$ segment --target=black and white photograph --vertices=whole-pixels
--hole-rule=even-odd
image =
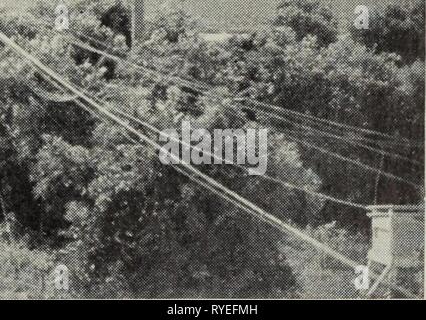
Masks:
[[[157,312],[179,319],[180,314],[197,318],[206,315],[260,315],[256,301],[313,300],[424,300],[425,236],[425,0],[0,0],[0,300],[162,300],[169,304]],[[221,301],[204,308],[195,306],[197,301]]]

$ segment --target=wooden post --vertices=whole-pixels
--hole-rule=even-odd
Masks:
[[[133,0],[132,7],[131,5],[132,11],[132,46],[136,43],[137,43],[144,40],[145,36],[145,15],[144,0]]]

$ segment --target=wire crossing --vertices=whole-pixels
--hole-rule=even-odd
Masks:
[[[289,116],[295,116],[311,123],[334,126],[336,131],[337,128],[354,131],[350,135],[361,140],[368,141],[383,146],[384,142],[377,141],[366,138],[361,134],[365,134],[383,138],[388,140],[385,144],[406,147],[423,147],[424,143],[413,141],[404,137],[394,136],[373,130],[341,123],[318,117],[286,108],[280,107],[250,98],[242,98],[252,103],[257,106],[261,106],[275,112],[283,113]],[[133,68],[141,70],[156,75],[159,79],[163,79],[167,75],[154,69],[143,66],[118,56],[95,48],[83,42],[79,39],[71,36],[75,40],[65,37],[69,43],[115,61],[124,63]],[[204,95],[208,95],[207,91],[214,88],[210,85],[199,81],[183,79],[177,76],[173,76],[169,80],[188,87],[197,92]],[[67,30],[68,33],[73,33],[90,40],[99,45],[107,49],[112,47],[99,40],[77,31],[73,30]],[[47,22],[42,22],[46,27],[63,36],[63,34],[54,28]],[[223,98],[233,98],[231,95]]]
[[[367,206],[365,205],[343,200],[314,191],[307,188],[296,185],[268,175],[264,174],[257,177],[263,178],[268,181],[276,183],[288,189],[293,190],[297,190],[309,195],[333,202],[339,204],[359,209],[367,210]],[[112,110],[115,113],[125,117],[125,118],[134,122],[141,125],[149,130],[154,132],[159,135],[165,134],[157,128],[153,126],[147,122],[137,118],[129,114],[119,110],[115,107],[100,99],[94,98],[98,103],[102,103],[109,106]],[[195,150],[199,152],[203,152],[214,159],[218,160],[222,163],[225,162],[223,158],[214,154],[207,152],[195,146],[193,146],[182,140],[174,137],[170,135],[166,136],[172,140],[188,148]],[[238,164],[232,163],[233,166],[241,169],[247,173],[248,169],[243,166]],[[88,94],[84,89],[74,84],[74,87],[86,94]],[[56,88],[62,90],[62,88],[58,84],[54,83],[53,84]],[[78,103],[80,102],[75,97],[75,101]],[[49,81],[48,77],[46,80]]]
[[[269,104],[250,98],[242,98],[247,101],[248,101],[257,106],[261,106],[275,112],[278,112],[302,118],[337,127],[341,129],[354,131],[355,136],[360,135],[360,133],[388,139],[394,142],[398,141],[406,145],[416,144],[423,145],[419,142],[414,142],[407,138],[403,137],[393,136],[373,130],[339,123],[337,122],[307,114],[301,113],[290,109],[284,108]],[[66,41],[76,46],[89,51],[106,57],[117,62],[124,63],[136,69],[142,70],[153,74],[161,79],[166,76],[164,73],[135,63],[120,57],[95,48],[82,42],[79,40],[74,40],[69,37],[66,37]],[[212,86],[204,83],[190,81],[190,80],[183,79],[177,76],[173,76],[172,80],[179,84],[188,86],[193,90],[204,95],[210,95],[205,91],[212,89]],[[235,96],[225,96],[222,98],[238,98]]]
[[[232,203],[252,216],[265,222],[283,232],[292,235],[301,240],[312,245],[312,246],[348,266],[354,269],[361,264],[348,258],[340,253],[317,240],[307,235],[303,232],[287,223],[280,220],[225,186],[188,164],[182,163],[184,168],[194,175],[194,179],[204,187],[228,201]],[[67,90],[74,94],[91,106],[108,120],[119,125],[133,134],[155,150],[159,151],[162,147],[154,141],[129,125],[124,121],[107,110],[91,98],[77,89],[53,70],[46,66],[39,60],[27,52],[0,31],[0,40],[6,45],[10,47],[21,56],[25,58],[54,81],[60,84]],[[400,292],[409,297],[417,297],[407,290],[396,285],[386,283]],[[175,160],[179,160],[176,156],[170,153],[170,157],[175,158]],[[377,279],[379,276],[375,274],[371,274],[372,277]]]
[[[406,179],[391,173],[385,172],[381,170],[363,163],[357,160],[351,159],[334,152],[328,150],[286,134],[287,137],[307,147],[315,150],[339,160],[344,161],[368,171],[372,172],[379,173],[388,178],[401,182],[406,183],[420,190],[422,187]],[[135,68],[140,68],[145,71],[145,67],[140,66],[119,57],[107,53],[94,48],[89,45],[67,38],[70,43],[79,47],[117,61],[124,62]],[[285,119],[285,118],[275,114],[271,114],[262,110],[255,109],[254,111],[266,114],[266,115],[271,116],[288,123],[293,123],[289,120]],[[347,201],[335,199],[335,198],[323,195],[323,198],[328,197],[329,200],[346,205],[357,206],[357,204],[347,202]],[[363,145],[366,149],[371,149],[381,154],[385,153],[385,154],[403,158],[415,162],[416,161],[394,154],[390,154],[368,146]],[[287,183],[275,178],[262,176],[268,180],[278,183],[287,188],[291,188]],[[303,125],[298,125],[302,128],[317,131],[315,132],[322,133],[320,131]],[[216,96],[208,95],[204,92],[208,97],[218,101],[218,97]],[[344,137],[333,136],[345,141],[347,141]],[[225,103],[221,103],[226,107],[233,107]],[[169,76],[169,80],[177,77]],[[255,104],[259,105],[259,101],[255,101]],[[150,70],[158,75],[157,71]],[[162,73],[160,77],[165,78]],[[186,81],[183,85],[187,85]],[[248,100],[245,97],[244,100]],[[244,107],[250,107],[249,105]],[[280,109],[282,108],[274,107]],[[363,205],[358,205],[359,207]]]
[[[387,156],[393,158],[398,159],[419,165],[424,165],[417,161],[401,155],[393,153],[388,152],[384,150],[375,148],[364,144],[358,141],[354,141],[354,140],[347,137],[335,135],[330,133],[327,133],[322,130],[317,129],[301,124],[299,124],[282,116],[276,114],[253,108],[253,107],[245,105],[244,108],[248,108],[251,110],[264,114],[269,117],[274,118],[278,120],[294,126],[308,131],[312,135],[317,136],[319,135],[332,138],[344,142],[349,143],[355,146],[358,146],[367,150],[374,152],[378,154]]]
[[[162,79],[164,78],[164,74],[151,70],[119,57],[94,48],[89,45],[71,39],[67,37],[66,40],[70,43],[76,46],[94,53],[96,53],[118,62],[122,62],[132,67],[152,73],[158,76]],[[417,188],[417,189],[421,189],[422,187],[404,178],[396,176],[396,175],[389,173],[382,172],[382,171],[373,167],[366,165],[355,160],[350,159],[340,155],[324,149],[320,147],[316,147],[314,148],[323,153],[327,153],[332,156],[340,160],[348,162],[370,171],[376,172],[380,171],[383,175],[395,180],[406,183]],[[299,113],[266,104],[255,100],[249,99],[253,104],[265,107],[266,106],[271,107],[275,110],[286,111],[284,112],[290,111],[290,113]],[[217,99],[217,96],[213,96],[206,93],[206,92],[196,88],[191,87],[196,91],[200,90],[200,92],[213,99]],[[180,84],[188,85],[188,81],[186,80]],[[173,81],[174,80],[179,77],[173,77]],[[314,146],[309,144],[310,148]],[[302,142],[306,145],[309,143]],[[223,97],[226,99],[231,97]]]

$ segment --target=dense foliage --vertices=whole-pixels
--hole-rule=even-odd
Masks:
[[[319,1],[313,0],[298,0],[294,1],[290,0],[280,2],[278,9],[278,15],[274,21],[274,25],[281,26],[290,26],[297,36],[297,40],[300,41],[308,35],[313,35],[317,37],[319,46],[327,46],[331,43],[337,41],[338,29],[338,23],[333,16],[331,10],[321,5]]]
[[[74,0],[70,7],[71,27],[80,39],[104,50],[100,43],[108,43],[108,50],[172,76],[160,78],[132,70],[125,64],[115,63],[67,44],[56,32],[48,30],[39,19],[52,19],[53,13],[48,3],[28,12],[25,17],[6,14],[0,15],[0,28],[25,48],[76,85],[106,102],[112,108],[118,108],[162,129],[179,128],[182,120],[190,120],[193,126],[206,129],[270,127],[267,174],[312,191],[319,191],[350,201],[372,203],[377,187],[376,177],[351,165],[306,147],[293,138],[303,139],[351,158],[376,166],[380,157],[345,143],[336,144],[290,122],[274,120],[254,112],[249,102],[234,105],[230,100],[216,98],[237,95],[269,103],[303,113],[415,140],[423,140],[424,80],[424,62],[405,57],[401,51],[362,45],[347,35],[340,34],[332,14],[314,1],[282,1],[277,17],[269,28],[250,35],[237,35],[226,41],[207,41],[199,35],[195,22],[177,7],[159,12],[147,41],[129,51],[131,45],[125,8],[113,6],[114,1],[92,0]],[[268,227],[210,193],[170,167],[162,165],[149,147],[128,140],[122,129],[108,122],[103,122],[82,110],[74,102],[55,99],[63,94],[45,81],[38,72],[6,48],[0,47],[0,185],[4,216],[15,215],[17,229],[32,248],[66,249],[67,264],[72,268],[79,294],[101,297],[180,297],[184,296],[281,297],[293,295],[297,288],[296,279],[279,242],[282,238]],[[337,219],[342,226],[358,232],[365,223],[365,212],[341,207],[312,196],[245,174],[240,169],[229,166],[205,165],[198,168],[278,217],[302,227],[313,226]],[[417,203],[422,198],[421,192],[400,183],[382,178],[379,183],[387,193],[378,191],[379,202]],[[420,168],[386,159],[383,168],[421,184]],[[173,75],[198,83],[209,92],[204,95],[184,83],[173,81]],[[422,150],[406,148],[406,155],[422,162]],[[407,61],[402,67],[397,53]]]
[[[368,30],[360,30],[352,29],[351,32],[356,39],[362,43],[378,52],[391,52],[399,54],[403,64],[410,64],[418,59],[425,60],[425,30],[424,26],[425,16],[425,1],[415,1],[414,5],[404,6],[394,5],[387,7],[384,12],[373,11],[370,18],[371,24]]]

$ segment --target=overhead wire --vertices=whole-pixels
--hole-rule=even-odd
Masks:
[[[280,107],[250,98],[245,98],[243,99],[257,106],[260,106],[279,113],[290,114],[297,117],[319,122],[320,123],[336,126],[342,129],[361,132],[370,135],[374,135],[382,138],[386,138],[394,142],[399,141],[406,145],[411,145],[412,141],[405,137],[393,136],[373,130],[340,123],[326,119],[313,116],[308,114],[302,113],[286,108]],[[145,67],[118,56],[106,52],[95,48],[80,41],[76,41],[70,38],[66,38],[66,40],[74,45],[92,52],[97,53],[117,62],[121,62],[138,69],[152,73],[161,78],[165,76],[162,72]],[[213,88],[211,85],[203,84],[204,88],[200,88],[200,82],[192,82],[189,80],[174,76],[173,80],[180,84],[188,86],[195,91],[201,94],[207,95],[209,93],[205,91]],[[234,98],[237,96],[229,95],[225,95],[224,98]]]
[[[419,189],[423,188],[422,187],[406,179],[391,173],[387,173],[366,164],[365,164],[358,160],[354,160],[341,155],[335,152],[330,151],[326,149],[307,142],[299,139],[298,143],[302,144],[312,149],[314,149],[342,161],[345,161],[352,164],[369,171],[375,172],[379,172],[383,175],[389,178],[402,182],[407,183]],[[73,44],[87,50],[98,53],[108,58],[115,59],[129,63],[134,67],[145,68],[140,66],[116,56],[107,53],[99,50],[88,45],[80,42],[76,42],[72,40],[68,40]],[[286,119],[275,114],[275,117],[283,121],[290,121]],[[261,110],[255,110],[261,113],[265,113],[265,111]],[[214,99],[218,99],[215,95],[210,97]],[[311,129],[313,129],[302,125],[302,127]],[[297,138],[289,136],[294,140]],[[161,77],[164,77],[163,73]],[[393,155],[397,157],[399,155]],[[228,106],[226,103],[224,105]],[[171,78],[169,75],[169,79]]]
[[[381,170],[361,162],[361,161],[345,157],[339,154],[305,141],[301,139],[295,137],[291,134],[285,132],[281,132],[291,140],[295,141],[302,145],[311,149],[314,149],[324,154],[329,156],[346,162],[364,169],[368,171],[381,174],[381,175],[394,180],[405,183],[414,187],[419,190],[421,190],[424,188],[422,186],[409,180],[394,174],[387,172]],[[282,130],[285,131],[287,130]]]
[[[424,165],[417,161],[401,155],[393,153],[388,152],[384,150],[375,148],[354,140],[349,138],[336,135],[329,133],[301,124],[295,122],[284,117],[257,109],[256,109],[246,105],[240,108],[248,108],[256,112],[264,114],[268,117],[274,118],[278,120],[305,130],[311,133],[310,135],[329,137],[334,139],[354,145],[376,153],[382,155],[389,156],[387,157],[403,160],[415,164],[420,165]]]
[[[368,206],[344,200],[343,200],[314,191],[309,189],[305,187],[298,186],[292,183],[270,176],[266,174],[257,175],[258,177],[268,181],[276,183],[288,189],[297,190],[309,195],[330,201],[343,205],[366,210]],[[164,133],[146,121],[137,118],[129,114],[119,110],[115,107],[111,106],[113,112],[141,125],[146,128],[156,133],[156,134],[163,135]],[[167,135],[168,138],[188,148],[190,148],[199,152],[203,152],[207,155],[223,163],[225,162],[225,159],[221,157],[191,145],[185,142],[170,135]],[[238,164],[233,163],[232,165],[241,169],[248,173],[248,168]],[[93,98],[100,102],[104,104],[111,105],[99,98]],[[87,94],[84,89],[74,84],[73,84],[76,88]]]
[[[414,142],[407,138],[398,136],[394,136],[373,130],[336,122],[328,119],[321,118],[308,114],[282,107],[280,107],[250,98],[244,98],[245,100],[250,102],[257,106],[261,106],[275,112],[282,113],[305,119],[302,121],[314,121],[317,125],[318,123],[331,125],[344,130],[353,130],[351,136],[366,140],[374,141],[375,144],[383,145],[384,142],[375,141],[362,136],[361,132],[366,134],[388,139],[385,144],[395,144],[395,146],[415,147],[413,146],[423,147],[423,142]],[[73,40],[73,36],[66,38],[68,42],[81,48],[103,56],[117,62],[121,62],[136,69],[152,73],[158,77],[161,78],[165,76],[163,72],[143,66],[123,58],[95,48],[82,42],[78,38],[77,41]],[[182,85],[184,85],[201,94],[209,94],[205,91],[214,88],[210,85],[196,80],[188,80],[174,75],[173,80]],[[77,31],[69,29],[67,32],[77,34],[93,41],[107,49],[112,47],[99,40]],[[56,30],[48,23],[44,23],[44,25],[58,33],[63,35],[60,31]],[[225,96],[229,98],[233,96]]]
[[[360,264],[348,258],[335,250],[315,239],[289,224],[282,221],[257,206],[198,170],[190,165],[182,163],[182,166],[196,176],[194,179],[200,179],[204,187],[217,194],[224,199],[257,218],[277,228],[283,232],[288,233],[305,242],[310,244],[319,250],[348,266],[355,270]],[[109,120],[119,125],[136,136],[155,150],[161,150],[161,146],[147,136],[141,133],[107,110],[92,99],[73,87],[69,82],[65,80],[58,74],[32,55],[24,50],[1,32],[0,33],[0,40],[26,59],[32,62],[36,67],[45,72],[45,74],[71,92],[77,95],[88,104],[93,107],[105,117]],[[414,297],[418,297],[404,288],[390,283],[385,283],[408,297]],[[378,275],[371,273],[372,278],[378,278]],[[170,157],[175,157],[171,152]]]

